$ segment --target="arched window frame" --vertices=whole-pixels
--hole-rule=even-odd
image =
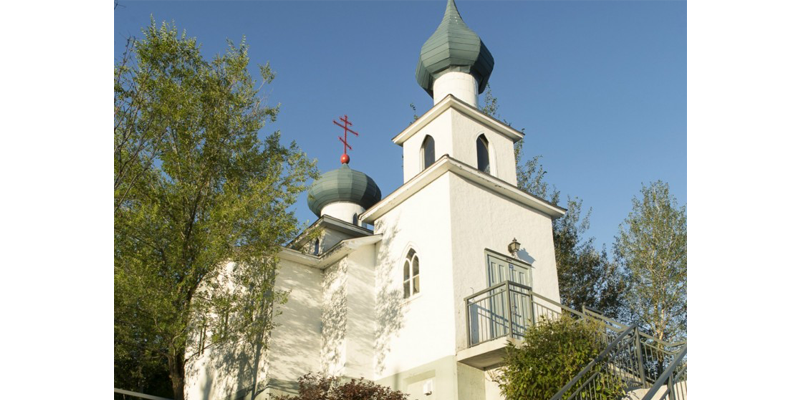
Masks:
[[[476,139],[476,152],[477,164],[476,162],[477,169],[488,174],[492,174],[492,164],[491,147],[489,142],[485,135],[486,134],[480,134]]]
[[[403,287],[404,299],[408,299],[419,295],[420,291],[420,270],[418,253],[412,248],[406,254],[403,264]]]
[[[422,143],[420,150],[420,169],[421,171],[425,169],[431,165],[436,161],[435,152],[435,140],[430,135],[426,135]]]

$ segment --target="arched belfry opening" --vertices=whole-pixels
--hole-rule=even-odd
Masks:
[[[435,142],[433,138],[427,135],[424,140],[420,151],[421,169],[422,170],[426,169],[435,162]]]
[[[487,173],[491,173],[490,161],[489,152],[489,143],[485,135],[481,134],[476,140],[477,156],[477,168],[481,171]]]

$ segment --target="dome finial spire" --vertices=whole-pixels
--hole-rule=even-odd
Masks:
[[[463,22],[463,20],[461,16],[455,3],[455,0],[447,0],[447,3],[445,13],[443,20],[444,19],[452,18],[460,20]]]
[[[478,94],[483,92],[493,69],[494,59],[478,35],[468,27],[462,18],[454,0],[447,0],[444,16],[436,30],[424,44],[421,50],[416,72],[417,82],[434,98],[434,102],[438,102],[448,94],[452,94],[470,104],[476,105]],[[434,81],[451,72],[459,73],[450,76],[452,83],[456,85],[466,85],[465,80],[474,80],[475,88],[463,90],[453,89],[453,84],[446,84],[437,90],[438,94],[434,94]]]

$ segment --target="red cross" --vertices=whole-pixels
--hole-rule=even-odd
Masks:
[[[347,154],[348,149],[352,150],[352,147],[348,144],[347,140],[347,136],[348,132],[359,136],[359,134],[348,127],[353,124],[348,120],[348,116],[346,115],[343,117],[345,118],[339,117],[340,121],[344,122],[344,126],[335,120],[333,120],[333,123],[340,127],[344,129],[344,139],[339,135],[339,139],[344,145],[344,153],[341,157],[341,163],[346,164],[350,162],[350,158]]]

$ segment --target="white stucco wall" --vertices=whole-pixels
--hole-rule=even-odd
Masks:
[[[403,164],[404,182],[406,182],[422,171],[420,151],[423,142],[426,136],[430,135],[435,140],[435,155],[434,159],[438,160],[443,154],[453,155],[452,114],[455,111],[448,109],[435,119],[425,126],[403,143]]]
[[[276,280],[276,289],[289,291],[288,300],[284,305],[280,306],[281,314],[274,317],[276,326],[271,333],[269,345],[269,379],[293,382],[299,377],[309,372],[320,370],[321,329],[322,304],[322,274],[320,270],[282,259]]]
[[[483,133],[489,142],[489,154],[491,170],[490,174],[513,185],[517,186],[516,165],[513,141],[507,137],[484,125],[457,110],[453,110],[451,115],[452,121],[452,129],[454,133],[452,156],[457,159],[477,169],[477,151],[476,140]]]
[[[476,141],[481,134],[485,135],[489,144],[490,174],[513,185],[517,186],[516,167],[513,141],[506,136],[453,108],[449,108],[403,143],[404,182],[408,181],[422,171],[420,160],[420,150],[425,137],[429,135],[435,140],[435,159],[439,159],[442,155],[446,154],[474,168],[478,168]]]
[[[193,357],[199,349],[199,342],[196,337],[191,338],[186,350],[189,361],[186,365],[185,397],[191,399],[211,399],[241,396],[248,393],[252,393],[253,387],[260,388],[259,384],[265,381],[268,371],[267,348],[262,345],[255,345],[251,343],[212,343],[210,337],[213,333],[207,330],[203,350],[197,357]],[[220,274],[214,277],[216,285],[231,290],[236,289],[230,275],[235,267],[235,263],[230,262],[225,264]],[[210,289],[209,282],[205,281],[198,290],[198,296]],[[215,318],[211,314],[208,318]]]
[[[551,219],[547,216],[486,190],[450,173],[450,205],[453,248],[452,268],[453,290],[451,304],[456,314],[455,327],[457,348],[461,350],[467,347],[464,308],[464,298],[488,287],[487,269],[484,250],[488,249],[508,255],[507,246],[515,237],[521,244],[519,258],[532,264],[532,288],[534,292],[555,300],[559,300],[559,293],[553,241]]]
[[[346,343],[345,338],[347,322],[347,263],[345,259],[326,269],[323,274],[322,293],[321,335],[320,362],[320,367],[323,372],[330,375],[343,375],[346,356]]]
[[[375,321],[374,262],[374,245],[365,245],[325,270],[323,274],[322,294],[323,302],[321,320],[322,328],[320,356],[321,365],[320,369],[330,375],[372,379],[373,371]]]
[[[374,357],[375,309],[375,245],[368,245],[360,248],[349,255],[345,261],[348,265],[348,273],[346,285],[347,299],[347,325],[344,375],[348,377],[373,379],[374,373],[373,363]]]
[[[273,380],[291,382],[307,372],[319,370],[321,295],[321,271],[292,262],[283,259],[278,269],[275,285],[276,290],[289,292],[289,301],[284,305],[276,305],[272,320],[276,326],[269,334],[266,347],[255,349],[248,345],[236,346],[211,345],[206,347],[201,357],[187,365],[186,398],[194,400],[236,398],[248,393],[255,384],[257,393]],[[230,263],[226,267],[229,271],[234,264]]]
[[[452,280],[450,264],[452,260],[449,175],[444,175],[376,221],[376,233],[383,233],[383,239],[378,245],[376,257],[376,313],[375,380],[385,377],[455,354],[454,311],[452,305]],[[403,299],[403,263],[408,250],[413,247],[420,259],[420,294],[410,299]]]
[[[501,390],[498,383],[497,384],[494,380],[495,375],[499,373],[499,371],[495,369],[496,370],[489,370],[484,372],[485,393],[485,400],[502,400],[504,399],[501,393]]]

